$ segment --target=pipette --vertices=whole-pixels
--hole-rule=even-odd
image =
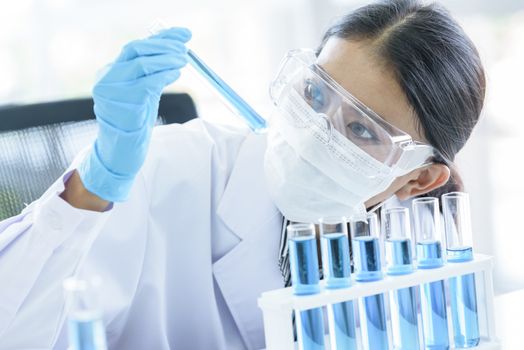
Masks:
[[[267,129],[267,124],[265,119],[263,118],[222,79],[199,58],[192,50],[188,50],[189,63],[229,104],[233,111],[241,117],[255,133],[264,133]],[[158,20],[150,26],[150,33],[155,34],[167,27],[162,22]]]

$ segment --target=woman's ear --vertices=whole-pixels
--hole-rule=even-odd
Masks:
[[[402,187],[394,194],[401,200],[405,200],[411,197],[418,196],[429,192],[446,184],[450,177],[450,170],[446,165],[434,163],[422,168],[415,170],[410,174],[412,179]]]

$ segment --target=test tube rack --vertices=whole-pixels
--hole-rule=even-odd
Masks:
[[[480,350],[500,350],[500,345],[497,340],[495,331],[493,281],[492,274],[493,257],[486,255],[476,254],[471,262],[449,263],[440,268],[424,270],[420,269],[411,274],[398,276],[387,276],[382,280],[374,282],[360,283],[353,280],[351,287],[343,289],[326,289],[323,281],[321,281],[321,293],[312,295],[298,296],[293,294],[292,288],[285,288],[264,292],[258,300],[258,304],[263,312],[266,350],[285,350],[296,349],[292,320],[292,312],[306,310],[352,300],[356,301],[360,298],[382,293],[386,294],[393,290],[420,285],[425,283],[448,279],[475,272],[476,280],[478,314],[481,333],[481,340],[479,345],[471,349]],[[326,349],[331,349],[329,342],[329,337],[326,337]],[[450,333],[452,329],[450,324]]]

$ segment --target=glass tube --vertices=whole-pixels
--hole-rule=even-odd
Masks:
[[[216,73],[200,58],[191,50],[189,49],[187,53],[188,55],[188,62],[194,69],[218,94],[226,104],[233,112],[242,118],[255,133],[265,133],[267,130],[267,124],[264,118],[263,118]],[[149,27],[149,32],[152,34],[157,34],[161,31],[167,29],[167,27],[161,19],[156,19]]]
[[[315,294],[320,292],[319,279],[319,267],[315,229],[314,224],[290,224],[287,228],[291,275],[292,285],[294,294],[299,295],[306,295]],[[296,312],[297,326],[297,334],[299,349],[304,350],[319,350],[324,349],[324,326],[322,308],[316,308],[307,310]]]
[[[321,240],[322,263],[326,288],[331,289],[348,288],[351,284],[351,271],[347,221],[345,217],[330,217],[321,219],[319,225]],[[357,350],[353,301],[348,301],[335,304],[328,305],[328,321],[330,333],[331,347],[338,350]]]
[[[412,237],[410,226],[409,209],[401,207],[399,208],[392,208],[385,210],[383,218],[385,243],[387,271],[388,275],[403,275],[412,273],[414,271],[412,253]],[[410,287],[392,291],[391,290],[390,295],[392,301],[391,306],[391,319],[393,334],[393,343],[394,349],[420,349],[419,338],[417,303],[417,287]]]
[[[189,63],[219,94],[228,104],[236,114],[242,118],[255,133],[264,133],[267,129],[267,125],[265,119],[263,118],[223,80],[196,55],[192,50],[188,50]]]
[[[428,269],[437,268],[443,266],[444,262],[441,247],[442,235],[440,223],[440,213],[438,199],[428,197],[416,199],[413,202],[414,223],[417,240],[417,260],[419,268]],[[449,349],[449,334],[448,327],[444,280],[421,284],[421,309],[424,339],[426,349]]]
[[[446,243],[448,261],[456,262],[469,261],[473,259],[472,251],[473,251],[471,222],[469,198],[468,193],[458,192],[454,192],[443,195],[442,200],[443,211],[447,244]]]
[[[73,278],[68,278],[63,282],[63,286],[66,298],[68,312],[68,337],[71,350],[107,350],[105,331],[102,319],[102,313],[98,301],[98,295],[100,287],[100,279],[96,278],[90,281]]]
[[[353,221],[350,223],[352,239],[355,273],[355,279],[360,282],[369,282],[379,280],[383,278],[379,240],[378,221],[375,213],[369,213],[364,220]],[[379,294],[362,298],[359,301],[361,329],[363,334],[362,338],[366,349],[380,350],[389,348],[384,300],[384,294]]]
[[[456,347],[465,348],[473,347],[479,344],[480,338],[475,281],[475,276],[473,273],[457,277],[450,278],[449,281],[451,304],[451,312],[454,335],[454,342]],[[446,194],[442,198],[444,219],[447,242],[447,257],[449,262],[454,263],[459,263],[473,260],[473,241],[471,225],[470,207],[468,194],[460,192],[454,192]]]
[[[417,255],[416,253],[417,263],[419,268],[434,268],[441,267],[444,263],[444,258],[442,252],[442,231],[440,217],[439,203],[437,198],[428,197],[413,200],[413,206],[414,222],[416,237]]]

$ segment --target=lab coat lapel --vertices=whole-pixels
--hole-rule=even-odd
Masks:
[[[267,191],[263,167],[263,160],[266,143],[265,137],[261,135],[251,134],[246,139],[241,147],[231,175],[218,207],[217,214],[224,224],[241,239],[240,243],[220,259],[214,263],[213,268],[215,278],[240,332],[248,348],[253,349],[263,347],[263,323],[261,311],[257,308],[257,299],[263,291],[284,287],[277,263],[282,217],[270,198]]]

